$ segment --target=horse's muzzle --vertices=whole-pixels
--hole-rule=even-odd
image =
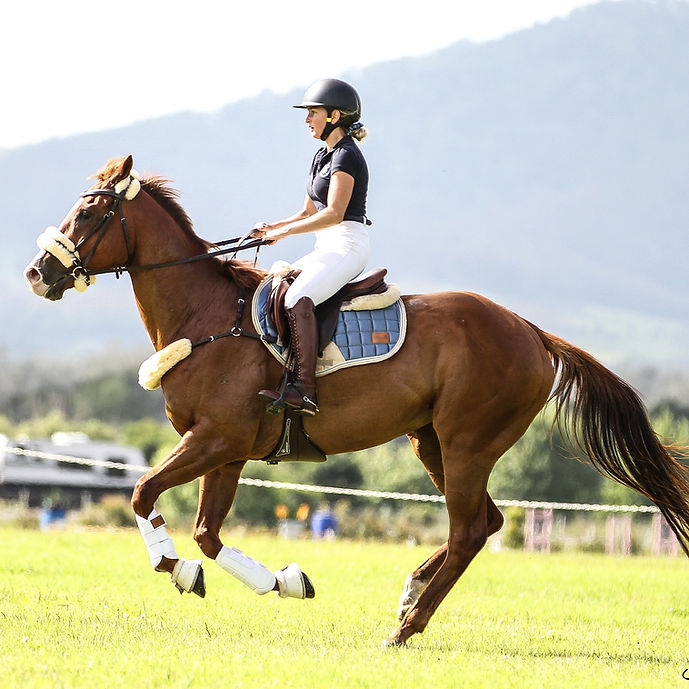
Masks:
[[[37,256],[24,270],[24,275],[32,292],[38,296],[54,301],[61,299],[67,286],[67,282],[71,277],[67,275],[58,277],[56,281],[50,282],[46,281],[39,265],[40,260]]]

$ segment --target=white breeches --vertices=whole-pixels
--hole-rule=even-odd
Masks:
[[[301,269],[301,273],[285,293],[285,308],[293,308],[302,297],[310,297],[316,306],[331,297],[343,286],[362,272],[368,263],[369,255],[369,237],[367,225],[354,221],[345,221],[335,226],[317,231],[314,250],[294,263],[292,268]]]

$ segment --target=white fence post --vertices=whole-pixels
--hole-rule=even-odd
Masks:
[[[606,523],[606,554],[613,555],[618,552],[617,545],[619,541],[619,554],[626,556],[631,555],[631,529],[632,519],[631,515],[610,514],[607,518]]]
[[[531,508],[526,508],[524,538],[525,550],[531,552],[535,551],[542,552],[550,552],[551,548],[551,540],[553,516],[553,512],[552,508],[540,509]]]
[[[660,513],[653,514],[653,551],[655,555],[660,555],[664,553],[674,556],[678,555],[679,545],[678,540],[665,519]]]

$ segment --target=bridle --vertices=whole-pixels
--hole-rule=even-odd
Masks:
[[[38,246],[56,258],[69,270],[49,286],[45,296],[49,297],[62,287],[65,282],[71,278],[77,291],[83,291],[95,282],[95,276],[103,274],[114,274],[118,278],[126,272],[157,269],[181,265],[253,248],[256,249],[255,265],[260,247],[269,242],[261,239],[246,241],[253,232],[214,244],[219,247],[236,244],[229,248],[219,249],[181,259],[152,264],[132,265],[133,257],[132,243],[125,215],[122,209],[122,201],[133,200],[141,187],[135,172],[128,180],[123,180],[113,189],[102,188],[85,191],[79,197],[84,198],[102,196],[113,198],[113,203],[93,229],[75,244],[55,227],[48,228],[38,239]],[[127,254],[125,264],[94,270],[88,267],[96,251],[118,211],[120,211],[120,225],[123,233]],[[95,236],[95,241],[85,258],[81,259],[79,249]]]
[[[120,192],[109,189],[99,189],[83,192],[79,197],[84,198],[100,196],[108,196],[114,199],[112,206],[103,216],[91,232],[81,239],[75,247],[77,251],[84,244],[96,235],[95,243],[84,260],[78,262],[78,269],[87,277],[114,271],[118,276],[130,268],[133,257],[130,236],[124,213],[121,213],[120,221],[128,257],[122,266],[115,266],[111,269],[89,271],[87,267],[100,243],[104,237],[110,222],[118,211],[125,197],[126,191]]]

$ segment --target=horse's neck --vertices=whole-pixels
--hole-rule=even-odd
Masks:
[[[149,270],[133,271],[131,275],[136,300],[143,323],[155,348],[160,349],[180,337],[202,338],[216,333],[212,330],[227,322],[228,313],[236,299],[237,288],[212,265],[210,260],[203,260],[176,266]],[[146,241],[137,240],[135,264],[146,265],[178,260],[199,254],[202,250],[175,225],[173,230],[155,233],[146,232]]]

